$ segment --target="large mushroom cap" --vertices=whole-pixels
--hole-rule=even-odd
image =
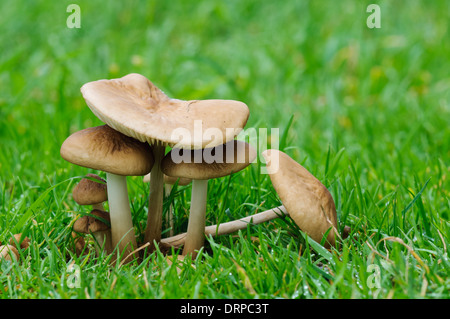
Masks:
[[[191,149],[197,148],[212,147],[226,142],[233,139],[243,128],[248,120],[249,112],[248,107],[242,102],[231,100],[196,100],[186,101],[169,98],[149,80],[140,74],[130,74],[121,78],[109,80],[100,80],[87,83],[81,87],[82,94],[92,112],[102,121],[114,129],[143,142],[148,142],[152,144],[174,146]]]
[[[106,125],[87,128],[72,134],[63,142],[60,152],[62,157],[66,160],[74,164],[81,166],[124,176],[140,176],[149,173],[154,163],[151,147],[147,144],[125,135],[113,129]]]
[[[101,203],[107,201],[107,190],[106,181],[97,175],[95,174],[87,174],[85,178],[81,179],[79,183],[74,187],[72,194],[74,200],[80,205],[91,205]]]
[[[334,200],[326,187],[306,169],[286,154],[278,150],[270,149],[262,152],[267,164],[267,170],[273,185],[287,211],[297,225],[315,241],[320,242],[329,228],[333,227],[327,237],[327,241],[333,246],[335,241],[334,235],[337,224],[337,217]]]
[[[167,176],[189,178],[195,180],[204,180],[226,176],[239,171],[246,167],[256,159],[256,150],[249,144],[242,141],[233,140],[213,148],[208,148],[201,150],[195,150],[173,149],[164,157],[161,163],[161,169]]]

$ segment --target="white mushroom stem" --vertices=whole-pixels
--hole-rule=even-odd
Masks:
[[[120,253],[126,252],[123,255],[126,256],[137,248],[130,207],[127,186],[126,176],[117,175],[110,173],[106,173],[108,188],[107,187],[111,228],[111,239],[113,247],[118,247]]]
[[[204,235],[213,237],[223,235],[229,234],[246,228],[250,222],[253,225],[259,224],[268,221],[272,220],[280,216],[284,215],[288,215],[288,213],[284,206],[279,206],[259,213],[236,220],[224,223],[218,225],[214,225],[208,226],[204,228]],[[162,239],[161,242],[163,245],[177,248],[185,244],[187,237],[187,233],[183,233],[175,236]]]
[[[195,251],[203,247],[204,241],[205,218],[206,216],[206,206],[207,194],[208,180],[192,180],[192,189],[190,211],[187,232],[186,236],[186,240],[183,251],[183,255],[191,254],[195,254]]]
[[[162,219],[163,201],[164,176],[161,170],[161,161],[165,154],[165,146],[153,145],[154,164],[150,174],[150,185],[148,209],[147,226],[144,237],[145,242],[149,242],[151,252],[155,249],[153,242],[159,243],[161,239]]]

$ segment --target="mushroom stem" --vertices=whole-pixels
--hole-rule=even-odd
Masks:
[[[250,222],[253,225],[259,224],[276,218],[282,215],[288,215],[288,213],[284,207],[285,206],[280,206],[267,210],[263,212],[252,215],[236,220],[216,225],[208,226],[204,228],[204,235],[213,237],[223,235],[229,234],[246,228]],[[187,240],[187,233],[182,233],[175,236],[162,239],[161,243],[167,246],[173,247],[177,248],[183,245]]]
[[[92,209],[95,210],[95,209],[98,210],[104,211],[104,207],[103,203],[97,203],[92,205]]]
[[[163,201],[164,176],[161,170],[161,161],[165,154],[165,146],[157,145],[153,145],[154,164],[150,174],[150,185],[148,209],[147,226],[144,237],[144,241],[150,243],[150,251],[154,251],[155,247],[153,242],[159,243],[161,239],[162,217]]]
[[[173,207],[172,203],[170,203],[169,210],[166,215],[166,224],[168,225],[169,229],[169,236],[173,236],[174,230],[174,218]],[[171,196],[170,195],[171,191],[172,191],[173,185],[169,184],[165,184],[165,197]]]
[[[107,189],[110,214],[111,230],[111,239],[113,247],[118,247],[120,253],[125,252],[124,256],[125,256],[132,252],[137,246],[131,215],[127,186],[126,176],[118,175],[106,172],[108,188]]]
[[[194,255],[196,250],[198,250],[203,247],[204,241],[204,237],[206,209],[207,191],[208,184],[208,180],[192,180],[192,190],[190,211],[187,232],[186,236],[186,240],[183,251],[183,255],[192,254]]]
[[[94,239],[95,237],[97,253],[99,254],[102,247],[108,256],[113,250],[111,234],[111,229],[109,229],[104,231],[100,231],[93,233]]]

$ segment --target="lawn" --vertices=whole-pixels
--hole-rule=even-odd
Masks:
[[[450,199],[450,24],[450,1],[423,1],[314,1],[298,0],[276,1],[93,1],[1,0],[0,9],[0,243],[7,243],[13,234],[22,233],[32,240],[29,248],[21,250],[18,262],[0,262],[0,299],[80,298],[343,298],[450,298],[449,262],[448,258]],[[246,128],[267,129],[269,143],[278,139],[279,148],[310,171],[331,191],[337,210],[340,231],[346,225],[352,228],[350,236],[328,251],[310,239],[287,216],[225,236],[209,238],[198,257],[170,264],[161,251],[145,255],[141,261],[111,266],[107,255],[96,256],[92,248],[86,255],[76,256],[73,246],[72,229],[74,220],[90,210],[73,202],[71,192],[76,183],[87,173],[104,174],[71,164],[60,157],[60,146],[72,132],[102,124],[86,105],[79,88],[87,82],[121,77],[132,72],[143,74],[171,97],[181,99],[230,99],[245,102],[251,112]],[[281,205],[268,175],[260,173],[261,160],[237,174],[209,181],[206,224],[222,223]],[[147,216],[148,186],[139,175],[127,179],[137,240],[142,240]],[[186,232],[191,194],[190,186],[178,186],[164,202],[164,212],[173,203],[176,220],[174,233]],[[381,28],[368,28],[366,7],[373,2],[380,5]],[[81,9],[80,29],[67,27],[68,5],[75,2]],[[163,237],[169,225],[164,224]]]

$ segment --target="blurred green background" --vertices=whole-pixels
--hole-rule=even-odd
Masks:
[[[345,147],[348,153],[363,159],[384,179],[402,178],[396,165],[423,165],[436,157],[449,158],[448,140],[449,98],[450,80],[448,76],[449,36],[449,1],[410,1],[406,2],[380,1],[382,28],[370,30],[366,25],[368,1],[130,1],[124,2],[78,1],[81,11],[81,29],[70,29],[65,25],[70,13],[65,8],[74,1],[5,1],[1,3],[0,97],[1,141],[4,159],[12,158],[7,152],[20,152],[23,159],[35,159],[11,163],[2,160],[2,175],[14,176],[18,165],[32,165],[40,157],[54,156],[56,162],[50,162],[40,170],[49,173],[55,170],[54,164],[62,164],[57,157],[58,147],[70,132],[99,123],[86,107],[79,90],[82,84],[98,79],[119,77],[134,71],[145,75],[172,97],[183,99],[223,98],[245,101],[251,110],[248,127],[283,127],[294,114],[291,145],[301,150],[297,156],[308,154],[315,159],[325,155],[329,144],[336,150]],[[389,173],[378,168],[392,167]]]
[[[437,246],[448,241],[448,224],[450,205],[449,181],[450,137],[450,1],[385,1],[321,0],[257,1],[253,0],[205,1],[172,0],[168,1],[45,1],[1,0],[0,5],[0,182],[2,192],[0,209],[2,214],[19,214],[48,187],[71,177],[85,174],[86,170],[66,162],[59,155],[60,145],[72,132],[102,123],[88,110],[79,90],[84,83],[100,79],[120,77],[133,72],[143,74],[171,97],[181,99],[233,99],[243,101],[249,106],[250,116],[247,127],[288,129],[284,151],[303,164],[330,188],[337,204],[339,214],[349,214],[348,222],[363,220],[361,228],[367,229],[365,216],[380,221],[381,233],[399,235],[410,232],[408,226],[433,225],[441,232],[427,232]],[[381,6],[381,29],[371,29],[366,26],[367,6],[373,2]],[[71,13],[65,10],[71,2],[81,7],[81,28],[68,28],[66,22]],[[415,222],[400,224],[396,221],[402,211]],[[4,219],[0,224],[1,235],[12,225]],[[255,205],[263,200],[252,196]],[[425,184],[420,200],[416,196]],[[54,197],[64,197],[59,189]],[[402,232],[394,227],[402,224]],[[20,202],[25,193],[26,203]]]

